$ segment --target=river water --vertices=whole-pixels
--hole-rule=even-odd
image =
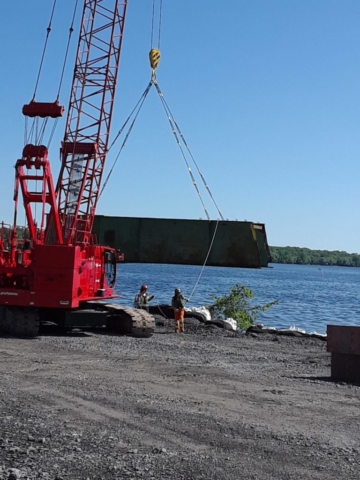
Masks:
[[[287,328],[293,326],[304,329],[308,332],[314,331],[325,334],[327,324],[360,325],[360,305],[359,301],[360,283],[360,268],[321,266],[271,264],[270,268],[256,269],[206,267],[188,305],[189,307],[206,305],[211,302],[210,293],[220,296],[229,292],[231,286],[240,283],[254,291],[254,304],[264,304],[277,299],[279,303],[260,316],[260,322],[268,326]],[[194,266],[150,264],[125,264],[118,264],[116,293],[123,295],[118,301],[122,304],[131,305],[135,295],[143,283],[148,284],[148,292],[155,295],[152,304],[169,304],[175,287],[179,287],[185,296],[190,296],[201,272],[201,267]]]

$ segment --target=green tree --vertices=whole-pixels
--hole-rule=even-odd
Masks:
[[[346,252],[342,251],[311,250],[307,248],[291,247],[270,247],[271,257],[273,263],[298,264],[325,265],[347,266],[352,267],[360,267],[360,255],[353,253],[350,254]]]
[[[241,284],[237,284],[230,288],[230,293],[221,297],[214,295],[210,295],[214,299],[214,303],[207,306],[213,318],[223,314],[227,318],[232,318],[236,321],[239,328],[245,330],[255,323],[258,320],[260,312],[263,312],[267,310],[272,306],[278,304],[277,300],[264,305],[252,305],[250,300],[254,298],[253,291]]]

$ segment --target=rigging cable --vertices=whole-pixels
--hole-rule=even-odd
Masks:
[[[190,156],[193,161],[201,179],[213,202],[220,216],[221,220],[225,220],[211,192],[209,187],[206,182],[196,162],[194,157],[191,152],[179,127],[170,109],[160,88],[156,79],[153,79],[154,84],[162,103],[170,124],[173,133],[188,167],[192,180],[193,178],[192,173],[187,161],[180,142],[179,137],[181,138]],[[198,189],[195,181],[196,188],[198,192]],[[175,124],[176,130],[174,127]]]
[[[216,222],[214,231],[205,260],[197,279],[190,295],[187,302],[191,302],[191,299],[198,285],[203,274],[203,272],[206,266],[208,258],[211,252],[212,248],[216,235],[218,227],[219,222],[219,218]],[[168,318],[161,308],[160,304],[157,305],[157,306],[163,317],[169,320]]]
[[[150,46],[150,50],[152,50],[154,46],[154,35],[155,15],[155,6],[156,0],[153,0],[152,13],[151,37]],[[157,49],[160,50],[161,31],[162,23],[162,0],[160,0],[159,12],[158,39],[158,44]]]
[[[156,0],[153,0],[152,16],[150,53],[149,53],[151,68],[152,66],[152,76],[151,81],[155,86],[170,124],[171,129],[173,133],[189,172],[191,179],[200,199],[207,217],[209,221],[210,219],[191,169],[189,165],[180,142],[179,137],[180,137],[191,158],[206,189],[217,210],[221,220],[224,220],[223,216],[208,186],[202,173],[199,168],[181,131],[168,105],[162,92],[161,91],[156,79],[156,68],[158,67],[160,60],[160,47],[162,18],[162,0],[160,0],[159,13],[158,45],[157,49],[153,48],[154,42],[155,7]]]
[[[151,67],[153,68],[151,80],[157,91],[168,119],[170,126],[187,167],[192,180],[200,199],[208,219],[210,222],[210,219],[196,183],[195,179],[187,160],[180,141],[179,136],[182,140],[190,156],[193,161],[198,172],[222,220],[224,219],[222,214],[218,207],[208,186],[197,164],[173,115],[158,84],[155,71],[160,61],[160,52],[152,50],[150,53],[150,59]],[[189,298],[190,301],[201,279],[215,240],[220,219],[217,219],[213,235],[204,262]],[[157,307],[162,311],[161,310],[160,306]],[[176,130],[174,127],[175,124]]]
[[[74,29],[73,29],[78,4],[78,0],[76,0],[74,8],[70,27],[69,28],[69,34],[62,67],[56,101],[60,100],[59,99],[62,86],[68,56],[71,39]],[[57,0],[54,0],[50,17],[49,24],[47,28],[47,33],[44,46],[40,64],[36,82],[33,97],[33,101],[35,98],[40,78],[46,50],[47,50],[48,39],[50,34]],[[47,117],[43,122],[39,134],[36,134],[35,142],[37,144],[42,143],[48,121]],[[58,124],[58,117],[54,123],[51,131],[50,136],[47,147],[49,149],[51,142]],[[26,128],[25,138],[27,135],[27,123]],[[32,135],[33,127],[30,132],[30,135]]]
[[[51,12],[48,26],[46,32],[46,36],[43,49],[35,85],[32,101],[34,101],[36,96],[37,90],[39,83],[43,65],[49,37],[51,30],[56,4],[57,0],[54,0],[53,3]],[[29,134],[29,137],[27,137],[28,124],[26,119],[25,130],[25,144],[29,142],[32,137],[34,133],[34,129],[36,130],[35,137],[35,144],[38,144],[42,139],[44,135],[47,123],[47,119],[43,121],[42,125],[40,129],[40,133],[38,133],[38,121],[34,118],[32,127]]]
[[[176,121],[172,115],[172,117],[174,122],[181,138],[182,138],[184,144],[189,153],[189,154],[193,161],[206,189],[208,192],[218,212],[221,219],[221,220],[225,220],[211,192],[209,187],[206,182],[204,177],[198,166],[196,161],[191,152],[183,135],[178,126]],[[171,113],[170,110],[169,108],[169,112]]]
[[[35,118],[32,122],[32,127],[31,125],[30,131],[27,137],[27,139],[25,143],[25,144],[28,143],[32,143],[32,139],[34,134],[35,122]],[[27,129],[27,123],[26,125],[26,131]],[[27,118],[26,116],[25,118]]]
[[[160,44],[161,34],[162,16],[162,0],[160,0],[159,20],[159,24],[158,39],[158,50],[160,50]]]
[[[162,93],[155,78],[154,77],[153,82],[157,90],[164,109],[166,114],[173,134],[181,152],[184,161],[186,165],[193,184],[197,192],[204,210],[207,218],[210,222],[210,217],[208,213],[201,195],[198,186],[187,159],[180,141],[176,130],[173,123],[172,118],[167,109],[163,94]]]
[[[131,112],[121,128],[118,132],[110,146],[107,153],[110,151],[116,142],[119,136],[121,135],[124,128],[130,119],[136,109],[140,103],[140,102],[143,103],[143,96],[145,99],[152,85],[152,84],[151,80],[148,85],[142,95],[141,95],[140,99],[135,106]]]
[[[57,0],[54,0],[51,14],[48,27],[47,28],[47,32],[45,41],[42,55],[39,68],[33,96],[33,101],[35,98],[39,81],[43,63],[47,46],[48,39],[50,34],[51,30],[52,21],[56,4]]]
[[[25,120],[24,133],[24,147],[27,143],[28,125],[28,118],[29,117],[25,116]]]
[[[56,5],[57,0],[54,0],[52,8],[49,22],[48,26],[42,54],[39,67],[32,99],[34,101],[35,99],[40,78],[43,64],[47,47],[49,37],[51,30],[52,22]],[[31,138],[34,134],[35,129],[35,145],[42,141],[44,135],[47,122],[48,119],[44,119],[41,126],[39,132],[38,123],[39,125],[38,118],[34,118],[33,124],[29,134]],[[37,205],[35,202],[34,216],[36,222],[37,214]],[[26,120],[25,127],[25,139],[27,132],[27,127],[28,125]],[[36,177],[38,177],[38,173],[36,170]],[[36,186],[36,192],[37,190],[37,182],[35,182]]]
[[[69,28],[69,33],[67,45],[61,74],[58,91],[56,100],[59,100],[64,74],[65,69],[67,61],[70,44],[72,35],[74,28],[73,27],[77,9],[78,1],[79,0],[76,0],[73,13],[72,20],[71,24]]]
[[[48,120],[48,116],[47,118],[45,118],[41,125],[40,130],[38,136],[38,138],[36,140],[36,145],[41,145],[42,143],[43,138],[45,131]]]
[[[153,48],[155,13],[155,0],[153,0],[151,38],[151,49],[149,55],[152,72],[151,80],[142,96],[118,133],[108,149],[109,152],[123,131],[136,109],[137,109],[136,115],[131,123],[125,138],[102,187],[99,197],[100,197],[112,173],[118,159],[123,149],[142,107],[146,97],[149,92],[153,84],[157,91],[176,141],[179,147],[194,186],[198,194],[208,220],[211,221],[208,213],[202,198],[195,179],[187,159],[180,140],[180,138],[194,163],[199,175],[215,206],[220,216],[221,220],[225,220],[208,186],[202,173],[199,168],[181,131],[172,113],[156,80],[156,69],[160,61],[160,42],[161,30],[162,8],[162,0],[160,0],[159,33],[158,31],[158,49]],[[189,298],[190,301],[199,283],[211,252],[216,235],[220,219],[217,219],[214,231],[205,260]]]
[[[76,15],[77,8],[78,4],[78,0],[76,0],[74,8],[73,13],[71,24],[69,28],[69,32],[67,44],[61,73],[59,85],[57,94],[56,101],[58,101],[60,96],[63,80],[68,56],[71,39],[74,29],[73,27]],[[47,147],[49,149],[55,132],[57,127],[59,118],[56,118],[51,131],[48,142]]]
[[[49,151],[50,147],[53,137],[54,134],[58,123],[59,118],[56,118],[52,128],[48,142],[48,143],[47,147]]]
[[[204,270],[207,263],[208,258],[212,249],[213,244],[215,239],[218,227],[219,221],[220,221],[219,218],[216,222],[215,228],[206,257],[203,265],[200,272],[197,280],[189,297],[189,301],[191,301],[192,295],[193,295],[202,276]]]
[[[162,93],[153,75],[145,91],[122,127],[118,132],[108,151],[112,148],[141,101],[141,104],[129,129],[125,139],[106,179],[100,194],[101,195],[112,173],[114,168],[133,126],[148,93],[153,84],[155,85],[158,91],[160,99],[164,99],[166,106],[163,104],[165,110],[167,114],[170,125],[185,161],[194,184],[204,208],[206,214],[209,221],[211,221],[204,204],[187,160],[176,132],[172,123],[174,121],[176,128],[184,142],[185,145],[187,146],[183,136],[180,131],[178,126],[172,115],[170,110],[166,103]],[[189,298],[190,301],[201,279],[214,243],[220,219],[217,219],[213,235],[202,267]],[[196,166],[197,165],[188,147],[187,148]],[[158,307],[165,318],[167,316],[161,310],[159,304]],[[197,166],[198,171],[205,183],[205,180]],[[208,187],[207,188],[217,208],[217,206],[215,202]],[[223,219],[222,213],[218,210],[222,221]]]
[[[150,49],[154,48],[153,47],[153,41],[154,27],[155,9],[155,1],[157,0],[153,0],[152,13],[152,21],[151,32]]]
[[[56,100],[58,102],[60,95],[66,66],[69,50],[71,39],[74,29],[73,27],[76,15],[77,8],[78,4],[78,0],[76,0],[73,12],[71,24],[69,28],[69,32],[67,44],[61,73],[58,90]],[[47,147],[49,149],[55,132],[57,127],[59,118],[56,118],[51,131],[48,142]]]
[[[130,134],[141,109],[148,94],[152,85],[150,81],[147,87],[141,97],[132,111],[117,134],[115,138],[107,151],[109,152],[119,137],[135,111],[137,109],[136,113],[133,119],[127,132],[124,140],[115,159],[111,168],[104,182],[100,192],[99,197],[100,198],[105,188],[123,149],[124,148]]]

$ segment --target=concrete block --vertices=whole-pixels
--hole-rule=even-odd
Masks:
[[[353,326],[349,326],[327,325],[327,352],[351,355],[360,355],[360,327]]]
[[[347,382],[356,383],[360,383],[360,355],[351,355],[335,353],[332,353],[331,360],[331,377],[335,380],[339,380]]]

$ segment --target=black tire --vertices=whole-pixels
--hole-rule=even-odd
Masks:
[[[191,312],[193,311],[187,312],[185,310],[185,318],[194,318],[198,320],[199,322],[203,323],[207,321],[206,316],[202,314],[197,312]]]
[[[218,326],[216,327],[222,328],[226,330],[234,331],[229,323],[224,321],[225,320],[210,320],[212,321],[207,321],[206,324],[213,325]]]

